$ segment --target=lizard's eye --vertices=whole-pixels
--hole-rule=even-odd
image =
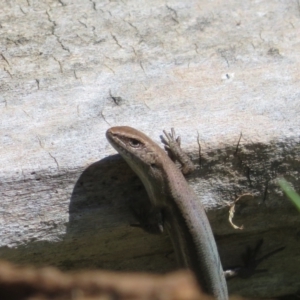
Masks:
[[[134,148],[138,148],[142,145],[141,144],[137,139],[130,139],[129,142],[130,146]]]

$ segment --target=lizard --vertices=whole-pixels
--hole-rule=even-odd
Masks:
[[[131,127],[125,126],[118,126],[107,129],[106,136],[111,145],[117,150],[141,180],[146,190],[152,205],[152,210],[149,215],[162,215],[163,227],[167,229],[173,245],[176,257],[180,267],[189,268],[195,273],[197,280],[204,291],[213,296],[218,300],[227,300],[228,296],[227,285],[214,236],[203,206],[191,187],[190,187],[182,174],[188,173],[192,166],[188,157],[182,151],[180,147],[180,139],[175,137],[175,133],[172,129],[172,134],[165,133],[167,139],[161,138],[168,153],[177,159],[181,164],[183,173],[179,169],[174,162],[160,146],[153,141],[145,134]]]

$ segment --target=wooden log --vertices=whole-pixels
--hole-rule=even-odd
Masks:
[[[262,255],[284,245],[286,249],[265,261],[260,268],[269,270],[258,274],[247,280],[234,279],[229,282],[230,292],[248,296],[275,296],[293,293],[298,290],[299,258],[299,214],[284,196],[277,184],[277,179],[283,175],[299,192],[299,33],[300,20],[298,3],[273,1],[255,2],[218,1],[208,2],[174,0],[170,2],[152,1],[85,1],[75,0],[43,1],[22,0],[3,4],[0,11],[1,50],[0,55],[0,198],[0,257],[16,262],[58,266],[63,269],[94,268],[163,272],[175,269],[176,265],[168,237],[147,234],[129,224],[136,222],[129,206],[148,200],[142,185],[125,163],[117,156],[105,138],[106,128],[117,125],[129,125],[141,130],[158,142],[163,129],[174,127],[182,137],[183,147],[197,164],[197,170],[188,179],[206,208],[216,237],[224,267],[241,263],[241,255],[247,245],[254,247],[258,240],[264,239]],[[229,222],[229,205],[242,196],[236,204],[235,224],[244,226],[244,230],[234,229]]]

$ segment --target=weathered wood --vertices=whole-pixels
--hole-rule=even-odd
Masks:
[[[117,298],[121,300],[134,299],[149,299],[192,300],[214,300],[209,295],[202,294],[192,273],[187,271],[179,271],[166,275],[157,275],[141,273],[132,273],[101,271],[81,271],[70,274],[61,272],[53,267],[47,267],[40,269],[29,267],[17,267],[9,263],[0,261],[0,295],[1,299],[8,299],[21,300],[26,299],[47,300],[74,299],[91,300]],[[243,300],[239,297],[234,297],[229,300]]]
[[[115,153],[105,139],[105,132],[108,127],[118,125],[134,126],[158,142],[162,129],[175,127],[182,138],[183,147],[198,165],[197,170],[188,180],[206,206],[216,236],[224,266],[239,264],[241,254],[247,245],[254,246],[259,239],[264,238],[263,254],[284,245],[285,250],[268,259],[261,267],[270,269],[247,280],[234,279],[229,282],[230,291],[247,296],[277,296],[297,291],[300,271],[299,215],[283,195],[276,183],[277,177],[284,176],[292,183],[296,190],[300,191],[299,174],[299,44],[300,12],[298,2],[266,1],[262,2],[218,1],[90,1],[72,0],[46,1],[21,0],[2,3],[0,13],[0,138],[0,257],[19,263],[50,264],[66,269],[97,267],[111,269],[157,271],[166,271],[176,268],[171,246],[167,237],[147,234],[128,224],[136,222],[129,208],[137,201],[142,205],[147,198],[141,183],[123,161],[118,157],[107,157]],[[237,204],[234,222],[244,226],[244,230],[233,229],[228,222],[228,204],[244,193],[251,193],[253,197],[242,197]],[[201,147],[201,160],[199,156],[198,134]]]

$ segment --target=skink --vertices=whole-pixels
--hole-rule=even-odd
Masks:
[[[203,290],[212,295],[219,300],[228,300],[228,295],[227,286],[216,244],[211,228],[204,209],[201,203],[190,186],[189,186],[182,173],[164,150],[143,133],[133,128],[125,126],[113,127],[107,130],[106,137],[111,144],[125,160],[142,181],[145,187],[153,208],[152,213],[162,214],[164,226],[170,235],[177,259],[181,267],[188,267],[194,272]],[[165,147],[170,154],[180,161],[183,166],[182,170],[187,174],[189,167],[189,161],[180,149],[180,140],[175,139],[174,132],[168,135],[165,131],[166,138],[163,139]]]

